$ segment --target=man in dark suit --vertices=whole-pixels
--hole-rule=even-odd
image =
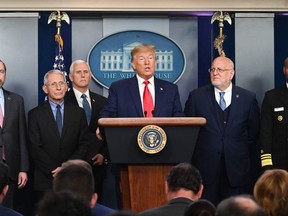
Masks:
[[[156,48],[152,45],[139,45],[134,48],[131,53],[131,60],[132,66],[136,74],[133,78],[125,79],[112,83],[109,90],[108,102],[103,111],[101,116],[106,117],[166,117],[183,116],[182,108],[177,85],[171,83],[163,80],[157,79],[154,75],[156,64]],[[144,81],[149,81],[148,85],[147,85],[152,97],[153,107],[151,111],[145,110],[144,106],[143,97],[145,86]]]
[[[27,147],[27,141],[26,124],[24,106],[24,101],[21,96],[6,90],[3,87],[6,77],[6,67],[4,63],[0,59],[0,107],[1,111],[0,115],[3,117],[0,126],[0,153],[1,161],[4,161],[9,167],[10,171],[9,175],[10,179],[10,188],[3,203],[5,205],[9,207],[14,207],[14,199],[17,188],[22,188],[25,186],[28,179],[27,174],[29,170],[29,163]]]
[[[286,58],[284,64],[283,69],[283,73],[286,79],[286,83],[280,87],[271,90],[266,92],[262,105],[261,114],[261,119],[260,142],[262,151],[261,152],[261,160],[263,169],[270,169],[275,168],[288,170],[288,153],[287,149],[288,143],[287,139],[288,139],[287,127],[288,121],[288,58]]]
[[[23,215],[7,207],[3,206],[3,200],[7,194],[9,190],[9,170],[8,166],[4,162],[0,161],[0,215],[7,216],[21,216]]]
[[[107,144],[101,141],[96,137],[95,132],[98,126],[98,121],[100,112],[103,108],[106,102],[106,98],[93,92],[89,90],[89,83],[91,79],[91,71],[89,65],[85,61],[81,60],[77,60],[71,63],[69,77],[72,83],[73,87],[65,96],[65,100],[70,102],[78,106],[83,108],[83,94],[86,96],[91,114],[86,113],[87,121],[89,128],[89,140],[90,142],[88,154],[86,161],[92,166],[93,173],[95,181],[95,191],[98,195],[98,202],[101,202],[102,194],[102,189],[103,183],[105,176],[105,169],[104,162],[108,157],[108,153]]]
[[[251,182],[250,161],[251,150],[257,143],[259,128],[259,110],[255,94],[242,88],[233,85],[231,81],[234,75],[234,64],[229,58],[223,57],[217,57],[212,63],[210,70],[210,77],[212,85],[208,85],[195,90],[191,92],[185,106],[185,112],[187,116],[196,117],[203,117],[207,119],[207,124],[200,129],[193,157],[192,163],[199,169],[202,176],[205,189],[203,193],[203,198],[212,202],[216,205],[222,200],[229,196],[248,192],[247,188]]]
[[[190,163],[180,163],[172,168],[167,176],[165,184],[165,190],[168,203],[165,205],[144,211],[139,213],[138,216],[172,216],[176,215],[180,216],[184,216],[185,210],[192,202],[200,199],[203,189],[202,180],[201,176],[197,168],[193,167]]]
[[[43,90],[48,96],[48,100],[41,105],[28,112],[28,125],[30,152],[34,163],[34,189],[36,193],[36,200],[41,199],[45,191],[52,189],[52,184],[53,176],[60,168],[62,163],[70,159],[86,159],[89,141],[87,135],[88,133],[88,128],[85,114],[83,109],[71,103],[64,101],[64,97],[67,90],[67,85],[65,75],[60,71],[56,70],[52,70],[45,73],[44,80]]]

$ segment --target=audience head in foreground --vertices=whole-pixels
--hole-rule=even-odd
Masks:
[[[263,207],[259,206],[252,196],[248,195],[236,195],[238,196],[233,196],[223,200],[219,204],[216,209],[216,213],[215,216],[266,216],[265,211],[261,208]]]
[[[198,200],[201,196],[203,190],[202,179],[198,170],[189,163],[180,163],[172,168],[168,174],[166,179],[165,186],[165,190],[168,203],[157,208],[149,209],[138,214],[138,216],[154,216],[181,215],[183,216],[188,205],[194,201]]]
[[[215,216],[216,207],[210,201],[202,199],[196,201],[191,203],[187,208],[185,212],[185,216]]]
[[[92,208],[95,206],[97,199],[97,195],[94,191],[94,185],[93,176],[90,165],[84,161],[80,160],[71,160],[66,162],[61,166],[61,170],[57,173],[53,181],[53,191],[55,192],[66,191],[70,191],[83,200],[87,204]]]
[[[271,169],[273,170],[268,170],[263,173],[259,178],[255,184],[254,189],[254,196],[259,205],[263,207],[266,212],[268,216],[288,216],[288,173],[286,170],[278,169]]]
[[[189,163],[180,163],[172,168],[167,177],[165,186],[167,199],[168,201],[174,198],[179,197],[186,197],[194,201],[200,199],[203,190],[202,179],[202,178],[199,171]]]
[[[53,183],[53,188],[54,192],[65,191],[70,191],[76,196],[83,200],[85,204],[87,204],[92,210],[92,214],[98,216],[105,216],[110,213],[114,212],[115,210],[99,204],[95,202],[97,202],[98,195],[94,191],[94,179],[91,165],[85,161],[77,159],[69,160],[63,163],[59,172],[55,176]]]
[[[40,202],[39,205],[37,212],[37,216],[92,216],[92,214],[91,210],[81,199],[77,198],[70,192],[65,191],[67,192],[62,191],[64,192],[52,193],[54,192],[49,193],[48,192]]]

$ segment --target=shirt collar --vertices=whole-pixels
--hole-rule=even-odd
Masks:
[[[231,82],[230,85],[228,86],[229,87],[224,90],[224,91],[217,89],[215,86],[214,89],[216,93],[223,92],[227,93],[232,91],[232,86],[233,86]]]
[[[136,75],[138,81],[138,85],[141,86],[145,80],[146,79],[144,79],[137,74]],[[149,79],[148,80],[153,87],[154,85],[154,76],[153,76]]]

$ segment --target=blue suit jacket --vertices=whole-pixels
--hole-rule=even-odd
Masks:
[[[3,216],[23,216],[23,215],[17,212],[12,209],[6,207],[1,204],[0,205],[0,215]]]
[[[128,79],[121,80],[111,84],[109,91],[108,103],[104,108],[102,112],[101,117],[144,117],[139,91],[138,84],[136,76]],[[155,78],[154,77],[155,89],[155,104],[154,117],[166,117],[183,116],[182,108],[179,94],[178,90],[178,86],[169,82]]]
[[[229,181],[232,186],[244,186],[250,178],[249,179],[250,165],[250,155],[252,147],[257,144],[259,129],[259,109],[255,94],[251,92],[236,86],[233,86],[232,93],[232,97],[228,119],[225,130],[221,129],[220,123],[217,119],[217,108],[218,104],[215,100],[214,88],[212,85],[208,85],[191,92],[185,106],[185,115],[193,117],[205,117],[208,123],[203,127],[200,130],[193,157],[193,164],[199,169],[202,176],[204,184],[211,184],[217,177],[217,170],[219,169],[220,159],[223,155],[225,159],[225,165]]]

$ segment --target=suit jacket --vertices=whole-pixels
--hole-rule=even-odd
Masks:
[[[178,197],[171,200],[165,205],[155,208],[147,210],[144,211],[137,214],[137,216],[184,216],[185,211],[186,209],[193,201],[187,198],[182,197]]]
[[[232,97],[228,119],[224,131],[220,124],[222,123],[217,118],[217,107],[218,105],[215,99],[214,88],[211,84],[195,90],[190,93],[185,106],[185,112],[187,116],[196,117],[205,117],[208,123],[200,129],[193,157],[192,163],[199,169],[202,176],[204,184],[211,184],[217,177],[221,157],[225,158],[225,165],[228,178],[231,185],[237,187],[246,185],[249,180],[251,147],[257,144],[259,129],[259,110],[255,94],[242,88],[235,86],[232,89]]]
[[[3,89],[4,97],[5,108],[5,112],[3,122],[3,126],[0,130],[1,135],[0,140],[0,154],[2,159],[2,143],[5,147],[5,152],[6,162],[9,167],[9,174],[11,179],[18,182],[18,174],[20,171],[27,172],[29,171],[29,163],[27,145],[27,132],[25,116],[24,105],[24,101],[22,97],[14,93],[7,91]]]
[[[23,215],[17,212],[12,209],[6,207],[1,204],[0,205],[0,215],[3,216],[23,216]]]
[[[261,123],[260,140],[262,151],[262,166],[268,166],[273,164],[273,168],[278,168],[288,170],[288,153],[287,148],[288,142],[287,140],[288,136],[287,132],[288,118],[288,91],[286,85],[280,87],[266,92],[262,105],[261,114]]]
[[[98,126],[98,121],[100,117],[100,112],[103,108],[107,101],[108,100],[104,97],[93,92],[89,91],[89,93],[91,101],[91,106],[92,110],[91,117],[88,127],[90,132],[89,135],[90,139],[89,137],[90,142],[87,161],[91,163],[91,159],[95,154],[100,153],[106,158],[108,157],[108,151],[107,144],[98,140],[95,134],[95,132]],[[71,90],[67,92],[65,96],[65,100],[70,102],[78,106],[78,103],[74,92],[73,89],[69,89]]]
[[[144,117],[139,91],[137,78],[135,75],[134,77],[127,79],[120,80],[111,84],[109,91],[108,102],[101,114],[102,117]],[[160,79],[154,78],[155,86],[155,102],[154,117],[166,117],[183,116],[182,107],[180,102],[180,98],[177,85],[171,83]]]
[[[49,101],[46,101],[42,104],[28,112],[28,124],[29,142],[31,154],[34,164],[34,190],[44,191],[52,189],[52,181],[53,179],[51,171],[60,166],[64,162],[70,159],[85,159],[89,142],[87,134],[88,132],[87,122],[84,110],[73,104],[64,101],[64,116],[62,134],[60,137],[57,127],[51,108]]]
[[[115,210],[105,206],[98,203],[96,203],[94,207],[90,210],[92,210],[92,215],[95,216],[106,216],[115,212]]]

